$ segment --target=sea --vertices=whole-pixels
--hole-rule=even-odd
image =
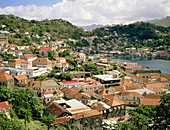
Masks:
[[[133,61],[138,63],[138,65],[148,67],[153,70],[162,70],[160,71],[164,74],[170,74],[170,60],[155,59],[134,59]],[[126,60],[128,59],[124,59],[122,60]],[[131,61],[133,60],[129,60],[127,61]]]

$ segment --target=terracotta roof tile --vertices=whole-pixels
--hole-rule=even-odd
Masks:
[[[28,81],[28,85],[26,86],[31,87],[41,87],[40,81]]]
[[[99,102],[98,102],[97,103],[93,103],[91,106],[91,108],[97,110],[102,111],[107,109],[103,106],[103,104]]]
[[[4,71],[1,71],[0,74],[0,81],[4,81],[2,82],[6,81],[11,80],[14,78],[12,76]]]
[[[105,98],[101,100],[103,102],[110,106],[116,106],[125,104],[125,103],[113,95],[107,95],[109,96],[105,96]]]
[[[70,117],[63,116],[65,117],[62,117],[56,118],[56,121],[50,125],[54,125],[67,122],[71,119],[73,118],[69,116]]]
[[[142,95],[136,92],[119,92],[121,93],[116,94],[120,96],[124,96],[137,97],[144,97]]]
[[[160,88],[164,88],[167,87],[165,84],[161,83],[155,83],[153,84],[148,84],[144,86],[144,87],[153,91],[154,92],[162,92],[164,91]]]
[[[36,62],[46,63],[51,62],[48,58],[36,58],[33,62],[32,60],[33,63]]]
[[[28,79],[29,78],[25,75],[17,75],[19,76],[15,76],[13,77],[19,81],[20,80]]]
[[[56,94],[54,93],[65,94],[63,92],[57,89],[55,90],[50,90],[43,92],[44,95],[49,94]]]
[[[78,93],[81,89],[78,88],[74,86],[75,87],[73,87],[70,89]]]
[[[0,102],[0,110],[6,109],[10,109],[10,105],[9,105],[8,101],[3,101],[5,102]]]
[[[95,116],[103,114],[97,110],[89,110],[91,111],[87,111],[79,113],[78,113],[72,116],[74,119],[78,119],[90,117]]]
[[[58,104],[54,102],[50,102],[45,105],[45,106],[48,110],[49,112],[55,116],[59,116],[63,114],[64,113],[70,113],[68,111]]]
[[[149,106],[159,105],[160,103],[160,99],[156,99],[146,98],[141,98],[141,104]]]

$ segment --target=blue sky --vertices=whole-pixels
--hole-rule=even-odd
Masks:
[[[79,26],[83,25],[100,24],[105,24],[103,25],[110,24],[115,24],[126,23],[126,24],[138,21],[143,21],[155,19],[160,18],[162,18],[170,15],[170,0],[0,0],[0,14],[7,14],[5,15],[11,14],[27,19],[43,20],[44,19],[57,19],[61,18]]]
[[[24,6],[32,4],[34,4],[38,6],[52,6],[52,5],[62,1],[63,0],[0,0],[0,7],[3,8],[9,6],[18,6],[23,5]]]

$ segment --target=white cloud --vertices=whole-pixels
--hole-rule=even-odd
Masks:
[[[169,15],[170,13],[170,1],[168,0],[77,0],[73,1],[63,0],[63,1],[56,4],[50,7],[51,6],[38,6],[34,5],[22,6],[11,6],[3,8],[0,8],[0,14],[12,14],[28,19],[35,19],[39,20],[47,18],[50,19],[56,19],[61,18],[69,21],[76,25],[87,25],[95,23],[96,24],[108,24],[121,23],[123,22],[128,23],[134,21],[153,19],[157,18],[161,18]]]

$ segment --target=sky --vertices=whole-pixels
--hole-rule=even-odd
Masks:
[[[137,21],[142,21],[151,20],[168,16],[170,16],[170,0],[0,0],[0,14],[11,14],[27,19],[31,20],[32,19],[38,20],[49,19],[57,19],[61,18],[70,22],[75,25],[79,26],[95,24],[104,24],[102,25],[110,24],[108,25],[115,24],[121,24],[119,23],[126,24],[131,23]]]

